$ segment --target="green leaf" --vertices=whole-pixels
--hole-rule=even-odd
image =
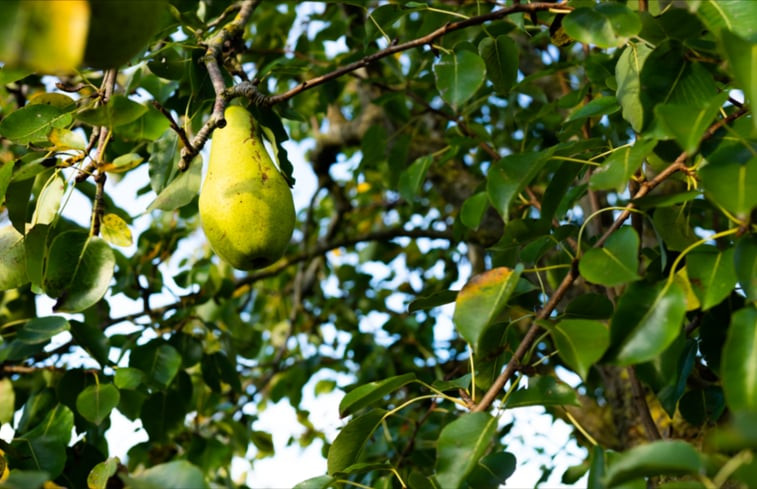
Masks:
[[[11,224],[0,229],[0,256],[2,256],[2,260],[0,260],[0,290],[6,290],[18,288],[29,281],[26,269],[26,256],[24,242],[24,236],[17,231]]]
[[[734,160],[719,159],[715,161],[711,161],[700,169],[699,173],[706,196],[716,204],[724,208],[738,217],[744,219],[748,216],[752,209],[757,206],[757,155],[744,164]]]
[[[715,246],[699,247],[686,257],[686,264],[687,274],[695,294],[700,301],[702,310],[707,310],[716,305],[730,295],[737,282],[736,271],[734,265],[734,247],[729,248],[724,251],[719,251]]]
[[[516,81],[517,77],[519,62],[519,51],[516,43],[510,36],[504,35],[499,35],[494,39],[490,37],[485,37],[479,44],[478,48],[479,54],[485,63],[487,76],[492,83],[497,94],[502,95],[507,95]]]
[[[566,122],[570,122],[576,120],[591,117],[598,117],[611,114],[620,110],[617,99],[613,96],[599,96],[578,109],[569,116]]]
[[[386,414],[385,410],[374,409],[358,417],[353,418],[347,425],[342,428],[329,449],[327,459],[328,475],[333,475],[341,472],[358,461],[364,446],[372,434],[379,425]]]
[[[4,204],[6,192],[9,184],[10,184],[13,173],[14,165],[14,161],[7,161],[3,162],[0,162],[0,205]]]
[[[12,382],[9,377],[0,378],[0,425],[12,421],[15,411],[15,394]],[[0,474],[2,474],[1,470]]]
[[[491,204],[500,214],[508,223],[510,206],[519,193],[524,189],[539,172],[548,161],[547,154],[540,152],[529,152],[509,155],[503,158],[490,168],[487,177],[487,191]]]
[[[43,484],[51,478],[48,473],[43,471],[39,471],[15,469],[9,475],[8,479],[4,481],[0,487],[3,489],[38,489],[42,488]]]
[[[202,177],[202,165],[201,158],[198,156],[192,161],[188,170],[181,173],[162,190],[155,199],[148,207],[146,213],[158,209],[165,211],[172,211],[181,207],[187,204],[197,197],[200,189]]]
[[[497,452],[489,454],[482,458],[479,462],[473,469],[465,481],[469,488],[483,489],[488,488],[496,489],[505,484],[507,480],[514,472],[516,468],[516,458],[512,453],[506,452]]]
[[[148,152],[150,156],[148,163],[151,188],[156,194],[160,194],[165,187],[174,179],[178,171],[178,167],[177,163],[180,157],[180,141],[175,131],[169,129],[164,132],[162,136],[148,146]]]
[[[721,374],[724,389],[729,408],[735,411],[757,411],[757,308],[749,306],[733,313],[726,340],[723,348]]]
[[[114,378],[114,383],[118,389],[136,389],[143,383],[145,375],[143,371],[137,368],[125,367],[117,368]]]
[[[736,0],[706,0],[692,4],[697,14],[711,32],[721,35],[723,30],[728,30],[745,39],[752,39],[757,33],[757,6],[756,2]]]
[[[625,47],[617,62],[615,69],[615,75],[617,87],[616,96],[622,108],[622,117],[629,122],[636,132],[640,132],[644,124],[644,109],[641,103],[640,95],[641,91],[640,76],[642,68],[647,57],[653,51],[646,44],[632,42]]]
[[[751,43],[728,30],[723,30],[721,36],[725,52],[737,85],[743,90],[748,102],[753,106],[757,103],[757,71],[754,66],[757,66],[757,43],[753,36]],[[757,118],[752,117],[753,127],[757,130]],[[757,22],[757,9],[753,16],[753,22]]]
[[[429,155],[424,155],[415,160],[407,169],[403,170],[399,177],[398,190],[401,196],[408,201],[411,202],[416,199],[427,172],[433,161],[433,156]]]
[[[686,442],[675,440],[656,441],[635,447],[618,455],[606,472],[605,483],[609,488],[632,480],[649,476],[697,474],[704,468],[702,460],[696,449]]]
[[[330,476],[325,475],[314,477],[301,482],[295,485],[293,489],[327,489],[332,486],[336,479]]]
[[[241,391],[241,386],[238,373],[228,357],[222,352],[216,352],[209,355],[205,354],[202,358],[202,377],[206,384],[213,390],[217,392],[222,392],[221,381],[229,385],[237,392]]]
[[[37,200],[35,211],[32,218],[32,223],[37,224],[51,224],[57,215],[66,187],[65,179],[58,173],[53,173],[44,186]]]
[[[657,142],[656,140],[637,140],[633,146],[615,150],[592,174],[590,178],[590,187],[594,189],[603,190],[613,189],[620,193],[627,186],[631,178],[647,156],[654,148]]]
[[[663,283],[652,284],[636,283],[630,286],[620,298],[611,323],[611,347],[608,354],[619,365],[629,365],[652,360],[669,346],[681,332],[681,326],[685,314],[686,304],[684,291],[675,282],[668,286]]]
[[[44,267],[47,256],[47,240],[50,226],[46,224],[37,224],[27,231],[24,241],[26,264],[26,273],[33,286],[41,288],[44,275]]]
[[[87,483],[88,489],[106,489],[106,487],[110,478],[115,475],[120,461],[117,457],[111,457],[94,466],[87,477]]]
[[[61,332],[69,330],[70,326],[69,321],[60,316],[48,316],[29,320],[18,332],[16,338],[20,342],[28,344],[35,344],[47,342],[54,336]]]
[[[488,449],[497,429],[497,419],[486,412],[474,412],[465,414],[445,426],[442,430],[437,441],[436,480],[439,486],[448,489],[455,489],[461,487],[464,481],[477,465]]]
[[[681,104],[659,104],[654,109],[655,116],[668,136],[672,137],[688,154],[694,154],[698,148],[701,138],[720,110],[722,105],[728,99],[728,93],[724,92],[712,98],[706,106],[697,106]]]
[[[204,478],[202,471],[196,466],[185,460],[176,460],[151,467],[135,475],[123,475],[122,478],[129,489],[208,489],[209,487]]]
[[[588,282],[609,286],[616,286],[641,279],[637,272],[639,264],[638,258],[639,238],[634,229],[630,227],[622,227],[610,236],[603,247],[590,249],[582,257],[579,263],[579,272]]]
[[[518,265],[514,270],[506,267],[499,267],[474,276],[457,295],[453,320],[460,335],[478,351],[478,343],[487,327],[495,321],[506,305],[517,284],[523,269],[522,265]]]
[[[517,390],[511,394],[506,403],[506,408],[512,408],[539,405],[543,406],[566,405],[580,406],[575,390],[568,385],[558,381],[554,376],[539,376],[529,378],[528,383],[528,387]]]
[[[131,100],[126,96],[119,94],[115,94],[110,98],[106,104],[98,107],[84,110],[77,115],[77,119],[93,126],[106,126],[111,129],[115,127],[135,121],[147,112],[147,107]]]
[[[148,106],[146,112],[136,120],[119,126],[116,131],[119,136],[126,140],[133,141],[154,141],[161,137],[164,132],[170,128],[170,123],[167,118],[152,106]]]
[[[72,411],[67,407],[57,402],[52,408],[47,411],[43,420],[32,429],[24,434],[24,437],[31,439],[44,437],[59,443],[64,446],[68,444],[71,438],[74,425],[74,416]]]
[[[167,441],[170,434],[175,430],[182,426],[186,412],[184,405],[186,401],[179,398],[174,393],[158,392],[149,397],[143,402],[139,411],[139,417],[151,440],[158,442],[163,441]],[[135,391],[125,391],[124,394],[129,393]]]
[[[182,359],[178,351],[170,345],[164,343],[160,340],[154,340],[146,344],[136,347],[131,352],[129,366],[135,368],[142,370],[145,374],[148,381],[160,388],[167,387],[177,374],[181,366]]]
[[[609,345],[609,328],[602,322],[584,319],[565,319],[548,329],[559,354],[563,361],[584,379],[586,379],[589,368],[602,357]]]
[[[339,405],[339,411],[340,417],[344,417],[357,411],[375,402],[380,400],[385,396],[405,385],[415,380],[415,374],[411,373],[407,373],[402,375],[391,377],[359,386],[348,393],[344,396]]]
[[[591,7],[579,7],[569,14],[563,19],[562,25],[568,35],[581,42],[604,48],[618,47],[626,42],[628,38],[639,33],[642,25],[638,15],[623,4],[615,3],[606,3]]]
[[[476,54],[465,49],[452,54],[443,54],[441,60],[434,65],[433,70],[435,75],[437,88],[442,98],[455,109],[472,97],[485,80],[486,72],[486,63]]]
[[[113,384],[98,384],[87,386],[77,397],[76,402],[77,411],[86,419],[96,425],[100,425],[104,420],[108,418],[112,410],[118,405],[120,398],[119,390]]]
[[[489,205],[488,196],[486,192],[478,192],[465,200],[461,206],[460,215],[461,222],[467,227],[471,229],[476,230],[479,226],[486,210]]]
[[[39,104],[25,106],[6,115],[0,122],[0,134],[17,144],[42,143],[47,141],[47,136],[53,128],[64,128],[72,123],[72,115],[51,105]]]
[[[698,240],[689,222],[689,218],[685,211],[687,207],[679,205],[668,207],[660,207],[655,209],[653,217],[654,229],[664,241],[665,245],[669,250],[676,251],[681,251]]]
[[[74,277],[55,305],[54,310],[68,312],[77,312],[85,310],[100,301],[109,287],[115,269],[115,256],[109,244],[99,237],[90,237],[76,266]]]
[[[753,234],[747,234],[739,239],[736,244],[734,254],[734,262],[736,273],[738,280],[747,299],[753,302],[757,301],[757,235]]]
[[[444,290],[442,291],[436,292],[426,296],[419,297],[412,301],[408,306],[408,312],[411,313],[421,310],[426,310],[435,308],[455,301],[459,292],[455,290]]]
[[[54,298],[60,297],[71,284],[76,273],[77,265],[83,255],[88,239],[88,233],[77,230],[62,232],[55,237],[50,246],[48,257],[45,267],[42,285],[47,295]]]
[[[14,438],[11,444],[13,458],[9,457],[10,463],[15,470],[26,470],[43,471],[47,473],[51,479],[57,478],[63,471],[66,460],[66,444],[47,436],[42,436],[31,438],[24,437],[20,437]]]

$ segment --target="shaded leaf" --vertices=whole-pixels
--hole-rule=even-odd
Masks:
[[[43,343],[49,341],[52,337],[61,332],[69,330],[70,326],[69,321],[60,316],[49,316],[31,319],[17,332],[16,339],[21,342],[28,344],[34,344]]]
[[[553,327],[548,328],[558,352],[563,361],[585,380],[589,368],[602,357],[609,345],[609,328],[602,322],[584,319],[566,319],[559,322]]]
[[[590,187],[594,189],[606,190],[611,189],[621,192],[628,184],[631,178],[642,163],[644,159],[653,149],[657,141],[653,140],[637,140],[633,146],[619,149],[615,151],[603,162],[601,166],[595,169],[590,178]]]
[[[734,247],[721,251],[714,247],[701,247],[686,257],[686,265],[687,275],[695,294],[700,302],[702,310],[707,310],[716,305],[730,295],[737,282],[736,271],[734,267]]]
[[[722,41],[726,56],[734,75],[735,81],[744,92],[746,98],[753,106],[757,101],[757,70],[754,68],[757,64],[757,39],[753,36],[751,42],[733,33],[729,30],[724,29],[721,34]],[[757,21],[757,9],[753,9],[752,13],[752,24]],[[752,117],[753,125],[754,129],[757,130],[757,118]]]
[[[11,224],[0,229],[0,256],[2,256],[2,260],[0,260],[0,290],[5,290],[14,289],[23,285],[29,281],[26,269],[26,255],[24,243],[24,236],[15,229]]]
[[[736,244],[734,254],[734,263],[737,277],[742,289],[748,300],[753,301],[757,301],[757,235],[749,234],[740,238]]]
[[[569,116],[566,122],[570,122],[576,120],[591,117],[597,117],[614,113],[620,110],[617,100],[614,96],[599,96],[578,109]]]
[[[465,200],[461,206],[460,215],[460,219],[463,224],[469,228],[474,230],[478,228],[489,204],[488,197],[486,192],[478,192]]]
[[[667,475],[698,474],[703,468],[703,463],[695,448],[686,442],[675,440],[656,441],[643,445],[638,446],[620,454],[609,467],[606,472],[605,483],[610,487],[615,486],[634,479],[650,476]]]
[[[604,3],[591,8],[587,7],[579,7],[569,14],[563,19],[562,25],[568,35],[581,42],[598,46],[604,48],[616,47],[626,42],[628,38],[637,34],[641,29],[641,22],[637,14],[623,4],[615,3]]]
[[[519,193],[528,185],[548,161],[548,155],[541,152],[530,152],[509,155],[503,158],[490,168],[487,177],[487,191],[490,201],[506,222],[508,222],[510,206]]]
[[[466,480],[467,485],[472,489],[496,489],[505,484],[507,480],[514,472],[516,468],[516,458],[512,453],[506,452],[496,452],[489,454],[482,458],[476,466],[475,466]]]
[[[429,155],[424,155],[415,160],[407,169],[403,170],[399,177],[398,190],[403,198],[409,201],[413,201],[419,193],[422,184],[424,180],[429,167],[433,162],[433,156]]]
[[[110,285],[115,266],[115,256],[110,246],[103,239],[96,237],[90,237],[78,262],[75,269],[75,274],[71,282],[67,287],[56,304],[53,310],[68,312],[78,312],[88,308],[98,302],[104,295]]]
[[[106,104],[98,107],[84,110],[77,115],[77,119],[93,126],[106,126],[112,129],[117,126],[129,123],[138,119],[147,111],[147,107],[131,100],[126,96],[119,94],[115,94],[110,98]]]
[[[444,426],[437,441],[436,478],[439,485],[444,488],[455,489],[461,487],[464,481],[473,470],[488,449],[497,429],[497,418],[483,412],[466,413],[454,421]]]
[[[644,112],[640,96],[641,89],[640,76],[642,68],[647,57],[653,51],[646,44],[632,42],[625,47],[617,62],[615,69],[615,75],[617,87],[616,94],[617,99],[622,109],[623,118],[630,123],[635,132],[641,132],[645,121]]]
[[[196,466],[185,460],[177,460],[153,466],[135,475],[123,475],[122,478],[130,489],[208,489],[208,485],[205,480],[201,470]]]
[[[141,370],[145,373],[147,381],[159,387],[165,387],[169,385],[178,372],[181,366],[181,356],[177,350],[170,345],[162,343],[161,340],[154,340],[151,342],[137,347],[131,351],[129,363],[130,367],[136,368]]]
[[[479,44],[478,48],[479,54],[484,61],[486,66],[486,73],[488,78],[492,83],[496,92],[500,95],[506,95],[515,83],[517,79],[519,60],[519,51],[516,43],[510,36],[504,35],[499,35],[494,39],[490,37],[485,37]]]
[[[381,399],[385,396],[405,385],[415,380],[415,374],[411,373],[407,373],[402,375],[391,377],[359,386],[346,394],[342,399],[339,405],[339,413],[341,417],[354,413],[367,406]]]
[[[506,408],[512,408],[539,405],[545,406],[556,405],[580,405],[575,390],[568,385],[558,381],[554,376],[539,376],[529,378],[528,383],[528,387],[517,390],[510,395],[506,402]]]
[[[386,413],[384,410],[375,409],[358,417],[353,418],[347,425],[342,428],[329,449],[327,460],[328,474],[333,475],[341,472],[358,461],[364,446],[380,423]]]
[[[421,310],[427,310],[450,303],[455,301],[459,292],[455,290],[444,290],[425,296],[419,297],[412,301],[408,306],[408,312],[411,313]]]
[[[659,104],[654,109],[655,117],[667,134],[675,140],[686,153],[693,154],[697,149],[701,139],[706,130],[710,126],[720,110],[722,105],[728,99],[728,93],[722,93],[708,101],[707,105],[699,106],[684,104]]]
[[[469,281],[457,295],[453,320],[460,335],[477,350],[479,340],[488,326],[493,323],[506,305],[518,282],[521,273],[523,269],[522,265],[518,265],[514,270],[504,267],[496,268],[475,276]]]
[[[706,196],[716,204],[741,218],[745,218],[757,204],[757,155],[744,164],[732,159],[719,159],[715,161],[711,161],[700,169],[699,173]]]
[[[165,211],[172,211],[187,204],[197,197],[200,189],[202,176],[202,163],[199,156],[192,161],[188,170],[180,174],[163,189],[152,203],[147,207],[146,212],[150,212],[157,209]]]

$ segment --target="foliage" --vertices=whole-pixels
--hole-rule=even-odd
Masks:
[[[585,478],[591,488],[618,487],[753,487],[757,478],[757,121],[751,111],[756,93],[757,3],[737,0],[573,2],[287,2],[170,0],[170,18],[128,63],[115,70],[86,67],[49,77],[17,60],[0,68],[0,336],[0,422],[13,428],[13,440],[0,442],[0,483],[4,487],[112,487],[241,487],[228,472],[233,458],[274,456],[270,435],[255,428],[256,419],[272,403],[288,399],[303,426],[302,445],[325,442],[329,473],[301,483],[300,488],[345,487],[494,488],[508,479],[521,461],[508,448],[510,427],[500,421],[504,410],[537,405],[574,426],[574,438],[588,448],[586,462],[564,473],[565,482]],[[241,274],[214,256],[200,232],[197,199],[202,177],[203,150],[231,100],[250,105],[270,142],[271,154],[296,191],[313,197],[297,218],[296,233],[283,258],[267,268]],[[301,402],[316,377],[318,394],[337,387],[347,392],[339,408],[346,422],[333,441],[313,426]],[[110,457],[106,436],[115,409],[143,425],[149,437],[120,461]],[[142,215],[133,215],[115,204],[113,181],[138,179],[137,196],[153,196]],[[311,180],[290,164],[286,139],[310,145]],[[18,35],[7,22],[0,24],[0,40]],[[437,326],[452,319],[455,331],[447,338]],[[125,316],[118,302],[137,308]]]

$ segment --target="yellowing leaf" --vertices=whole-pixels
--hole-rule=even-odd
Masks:
[[[49,140],[55,145],[55,149],[59,151],[73,149],[82,151],[86,149],[86,142],[81,134],[64,128],[53,128],[48,137]]]
[[[101,226],[101,234],[104,239],[114,245],[119,246],[130,246],[133,240],[131,232],[126,222],[116,214],[109,213],[103,216]]]
[[[122,155],[113,160],[113,162],[107,163],[101,166],[100,169],[107,172],[116,173],[120,173],[125,172],[134,168],[143,162],[144,158],[140,155],[136,153],[127,153],[129,154]]]

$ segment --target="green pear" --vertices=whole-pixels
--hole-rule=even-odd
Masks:
[[[257,125],[251,114],[244,108],[230,105],[225,112],[226,126],[215,130],[213,134],[207,173],[199,196],[199,209],[202,227],[214,251],[224,260],[237,269],[245,270],[266,267],[281,257],[290,241],[295,223],[295,211],[291,191],[286,181],[272,161],[260,139]]]

